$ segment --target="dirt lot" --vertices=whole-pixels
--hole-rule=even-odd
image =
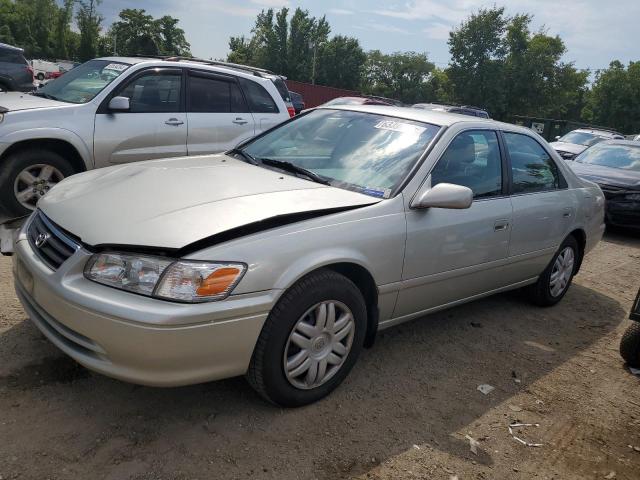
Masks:
[[[392,329],[380,335],[374,348],[365,352],[344,385],[329,398],[313,406],[295,410],[279,410],[261,401],[242,379],[174,389],[153,389],[122,383],[84,370],[51,346],[27,320],[13,292],[9,259],[0,259],[0,479],[220,479],[225,478],[328,479],[358,477],[364,479],[530,479],[640,479],[640,380],[625,369],[617,350],[629,308],[640,283],[640,238],[618,233],[608,235],[586,261],[573,287],[560,305],[548,310],[530,306],[516,292],[489,298]],[[542,447],[525,447],[507,433],[510,421],[540,424],[516,433]],[[486,396],[475,388],[487,382],[496,388]],[[466,435],[478,440],[477,455],[471,453]]]

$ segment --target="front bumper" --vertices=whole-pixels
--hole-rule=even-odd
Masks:
[[[232,296],[223,301],[198,304],[183,304],[164,301],[124,292],[89,281],[83,276],[83,268],[91,254],[81,248],[57,270],[52,270],[39,259],[26,239],[20,237],[15,245],[14,277],[17,294],[30,318],[49,340],[64,352],[87,368],[109,376],[134,383],[157,386],[174,386],[198,383],[241,375],[246,372],[258,336],[277,295],[277,290]]]
[[[617,201],[607,200],[606,205],[606,219],[608,224],[621,227],[629,228],[640,229],[640,202],[636,201]]]

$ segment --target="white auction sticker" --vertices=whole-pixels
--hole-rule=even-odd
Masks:
[[[419,135],[423,133],[426,129],[426,128],[411,124],[407,123],[390,120],[384,120],[375,125],[374,128],[386,130],[395,131],[408,134]]]
[[[104,67],[105,70],[108,70],[123,71],[127,69],[129,65],[125,64],[115,63],[111,63]]]

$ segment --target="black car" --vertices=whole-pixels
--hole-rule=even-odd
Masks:
[[[606,199],[606,220],[609,225],[640,229],[640,143],[626,140],[611,140],[601,142],[589,148],[575,158],[574,162],[567,163],[579,177],[595,182],[601,187]]]
[[[305,107],[305,103],[303,98],[301,94],[297,93],[298,92],[289,91],[291,101],[293,105],[295,112],[296,115],[300,113]]]
[[[464,105],[449,105],[433,103],[418,103],[411,106],[414,108],[452,113],[461,114],[469,116],[474,116],[484,118],[491,118],[486,110],[476,107]]]
[[[22,49],[2,43],[0,43],[0,91],[30,91],[34,89],[33,78],[33,70],[25,58]]]

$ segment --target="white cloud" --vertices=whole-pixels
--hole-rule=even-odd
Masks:
[[[250,3],[264,7],[269,8],[275,8],[288,7],[290,4],[289,0],[251,0]]]
[[[436,22],[423,29],[423,32],[427,34],[427,37],[432,39],[439,40],[449,40],[449,33],[451,30],[451,26],[443,23]]]
[[[405,35],[412,35],[413,33],[406,29],[398,27],[393,25],[382,23],[370,22],[364,25],[353,27],[362,30],[371,30],[380,32],[391,33],[395,33]]]
[[[351,15],[355,14],[355,12],[351,10],[344,9],[338,8],[332,8],[327,10],[327,14],[328,13],[336,15]]]

